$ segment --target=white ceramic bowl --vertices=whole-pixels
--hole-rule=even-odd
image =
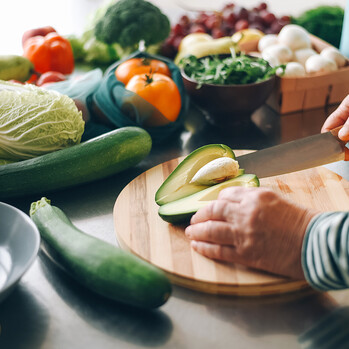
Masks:
[[[40,235],[36,226],[29,216],[13,206],[0,202],[0,301],[2,301],[12,290],[34,261],[38,252],[40,244]]]

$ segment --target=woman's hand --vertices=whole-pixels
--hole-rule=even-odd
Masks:
[[[338,136],[341,140],[346,142],[349,141],[349,95],[346,96],[346,97],[339,106],[326,120],[321,130],[321,132],[327,132],[339,126],[343,126],[341,130],[339,131]]]
[[[255,268],[299,279],[304,279],[301,263],[301,251],[304,234],[309,221],[319,212],[301,207],[283,198],[271,190],[266,188],[231,187],[222,190],[217,199],[198,211],[191,219],[191,225],[187,227],[185,232],[187,237],[192,240],[192,247],[198,252],[209,258],[242,264]]]

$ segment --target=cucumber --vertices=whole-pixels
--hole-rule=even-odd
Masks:
[[[150,135],[143,129],[136,127],[124,127],[110,132],[76,145],[31,159],[0,166],[0,199],[15,197],[24,195],[44,193],[54,190],[69,187],[80,184],[103,178],[119,172],[131,167],[138,163],[149,154],[152,144]]]
[[[62,210],[50,204],[49,199],[44,198],[31,204],[30,215],[40,232],[42,240],[48,247],[55,261],[62,267],[77,281],[89,289],[103,296],[116,301],[147,309],[159,307],[167,301],[171,293],[171,285],[167,277],[161,270],[142,260],[130,253],[122,250],[81,231],[76,227],[72,223]]]

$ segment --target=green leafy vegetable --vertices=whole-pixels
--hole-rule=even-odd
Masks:
[[[235,84],[248,84],[262,81],[267,79],[274,75],[279,67],[272,67],[263,59],[255,57],[252,57],[241,54],[242,55],[223,58],[216,56],[210,56],[201,58],[197,58],[193,55],[183,58],[180,63],[183,68],[186,75],[190,78],[198,82],[198,89],[204,84],[228,85]]]
[[[83,62],[96,65],[108,65],[116,61],[121,58],[118,53],[119,48],[117,44],[109,45],[97,40],[94,35],[94,30],[89,30],[85,31],[81,37],[73,36],[68,36],[67,39],[69,40],[72,47],[75,61],[79,62]]]
[[[95,27],[95,35],[98,40],[108,44],[118,43],[124,49],[130,47],[136,49],[140,41],[144,40],[146,46],[153,45],[158,43],[166,39],[170,32],[170,23],[168,17],[162,13],[158,7],[147,1],[143,0],[121,0],[108,7],[103,17],[100,18]]]
[[[0,158],[4,160],[18,161],[34,157],[79,143],[84,130],[84,122],[82,118],[82,114],[77,108],[73,100],[66,96],[53,91],[46,90],[32,85],[23,85],[0,80]]]
[[[114,0],[109,0],[89,16],[87,25],[82,35],[78,36],[71,35],[67,37],[73,49],[74,58],[77,62],[86,63],[90,65],[103,66],[109,65],[120,59],[125,58],[138,49],[139,43],[142,39],[146,41],[145,51],[151,54],[157,54],[160,50],[162,41],[169,35],[170,29],[170,24],[166,16],[155,6],[143,0],[135,0],[119,1],[117,5]]]
[[[97,40],[95,36],[94,29],[97,22],[104,16],[106,11],[111,4],[115,1],[111,0],[101,6],[95,11],[88,16],[86,28],[81,36],[71,35],[67,37],[72,47],[75,61],[100,66],[109,65],[120,59],[119,51],[121,51],[118,44],[112,44],[110,45]]]
[[[292,23],[297,24],[305,28],[309,32],[314,35],[322,39],[338,48],[340,43],[343,22],[344,14],[344,9],[338,6],[321,6],[305,11],[302,15],[296,18],[292,18]]]
[[[83,40],[81,38],[74,35],[70,35],[66,37],[67,41],[68,39],[72,48],[73,53],[75,62],[78,62],[84,60],[85,55],[84,48],[83,49],[84,44]]]

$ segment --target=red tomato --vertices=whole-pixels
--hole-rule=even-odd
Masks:
[[[125,88],[137,94],[151,104],[160,111],[162,115],[172,122],[176,120],[180,112],[181,106],[181,97],[177,86],[171,78],[163,74],[156,73],[150,75],[144,74],[136,75],[131,78]]]
[[[62,81],[66,80],[66,76],[63,74],[59,72],[53,71],[48,71],[40,76],[37,81],[36,84],[38,86],[42,86],[43,84],[55,82]]]
[[[143,74],[160,73],[171,77],[171,73],[169,68],[168,68],[167,64],[162,61],[154,59],[144,58],[132,58],[122,63],[117,67],[115,71],[115,75],[118,80],[122,82],[126,85],[128,82],[134,75]]]

